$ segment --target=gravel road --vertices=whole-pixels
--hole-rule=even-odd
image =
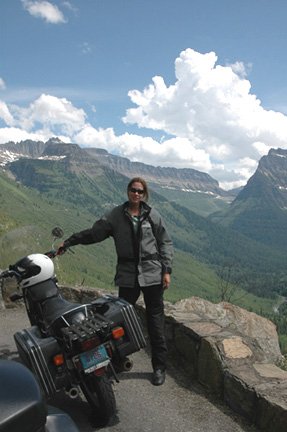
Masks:
[[[207,397],[200,386],[187,380],[171,366],[168,371],[166,382],[163,386],[155,387],[150,383],[151,375],[150,361],[147,353],[143,350],[131,356],[135,364],[131,371],[120,375],[120,383],[115,383],[114,388],[118,410],[117,417],[109,427],[99,428],[91,418],[88,404],[82,400],[71,400],[61,393],[56,398],[51,404],[59,407],[71,415],[81,432],[105,431],[116,432],[244,432],[257,432],[257,429],[249,425],[241,418],[237,416],[219,402]],[[20,329],[29,326],[23,307],[18,309],[0,310],[0,326],[1,330],[0,345],[0,358],[18,359],[13,337],[13,333]]]

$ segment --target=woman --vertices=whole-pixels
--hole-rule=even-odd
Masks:
[[[160,385],[164,383],[167,357],[167,349],[164,331],[164,314],[163,291],[169,287],[173,254],[172,242],[168,234],[161,216],[158,212],[147,204],[149,195],[146,181],[138,176],[129,181],[127,188],[128,201],[114,208],[99,220],[89,229],[74,234],[63,243],[64,248],[80,244],[90,244],[100,242],[111,236],[114,240],[118,259],[115,278],[115,284],[119,290],[119,296],[134,305],[142,292],[146,308],[147,327],[151,345],[153,374],[152,381],[153,385]]]

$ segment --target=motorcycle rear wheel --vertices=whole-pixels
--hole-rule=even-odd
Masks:
[[[106,375],[98,376],[94,375],[90,375],[85,377],[80,386],[85,397],[87,401],[93,410],[97,421],[100,421],[101,425],[107,425],[116,413],[116,402],[111,380]]]

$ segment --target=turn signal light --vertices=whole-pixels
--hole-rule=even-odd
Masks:
[[[53,357],[53,361],[56,366],[60,366],[64,364],[64,358],[63,354],[58,354]]]
[[[121,327],[115,327],[112,331],[113,340],[114,339],[119,339],[124,336],[125,333],[123,328]]]

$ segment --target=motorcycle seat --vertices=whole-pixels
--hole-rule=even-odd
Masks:
[[[64,323],[66,320],[66,325],[71,323],[78,318],[77,316],[81,315],[83,320],[87,316],[86,305],[78,303],[74,303],[70,302],[62,297],[59,295],[49,299],[43,303],[42,308],[43,315],[46,327],[50,327],[55,324],[58,319]],[[60,326],[63,327],[64,325]]]
[[[55,279],[49,279],[47,280],[39,283],[35,285],[24,288],[25,291],[26,289],[26,296],[32,300],[34,302],[41,302],[46,300],[54,296],[57,296],[59,292],[58,286],[57,285]]]
[[[9,360],[0,360],[0,402],[1,406],[0,415],[0,430],[4,432],[14,432],[21,431],[25,432],[43,430],[46,420],[46,408],[43,401],[42,393],[38,384],[30,370],[20,363]]]

